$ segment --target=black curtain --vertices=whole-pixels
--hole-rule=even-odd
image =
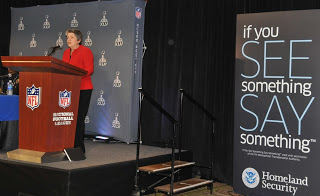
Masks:
[[[237,3],[228,1],[164,0],[159,1],[151,0],[147,4],[145,28],[145,41],[147,48],[143,63],[143,89],[149,93],[154,99],[176,119],[179,121],[180,99],[179,89],[183,89],[202,105],[216,118],[216,122],[213,152],[215,165],[214,169],[215,179],[232,184],[233,140],[233,106],[234,60],[236,11]],[[182,143],[183,149],[193,150],[195,163],[209,167],[211,138],[210,134],[212,123],[206,115],[189,101],[185,99],[183,108]],[[172,124],[145,100],[142,105],[142,136],[144,144],[167,146],[169,142],[173,129]],[[208,177],[208,170],[201,170],[202,177]]]
[[[0,1],[0,18],[1,16],[0,23],[1,27],[0,36],[1,36],[0,43],[0,56],[7,56],[9,53],[10,34],[10,25],[11,21],[10,12],[10,2],[8,1]],[[7,69],[3,68],[2,63],[1,61],[0,63],[0,76],[6,74],[7,74]],[[0,82],[1,84],[1,80]]]
[[[216,118],[216,126],[213,149],[214,157],[214,178],[232,185],[233,163],[233,130],[234,70],[236,14],[276,11],[311,9],[316,9],[320,7],[320,2],[315,0],[306,1],[296,0],[237,0],[233,1],[219,0],[148,0],[146,12],[145,27],[145,41],[147,48],[143,62],[143,89],[147,92],[165,109],[176,119],[179,120],[179,104],[180,96],[179,89],[184,89]],[[208,165],[210,156],[210,142],[209,132],[212,125],[209,119],[198,109],[186,100],[184,105],[182,138],[183,148],[192,150],[197,164]],[[172,124],[146,101],[142,103],[142,136],[144,144],[160,146],[168,146],[172,132]],[[75,1],[59,0],[13,0],[9,1],[0,1],[0,10],[2,31],[0,33],[0,55],[9,55],[10,26],[10,7],[19,7],[65,3],[88,2],[79,0]],[[201,176],[207,176],[208,170],[201,170]]]

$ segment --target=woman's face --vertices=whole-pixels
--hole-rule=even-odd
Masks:
[[[70,47],[72,49],[77,49],[79,46],[79,44],[81,40],[77,40],[77,38],[75,34],[73,33],[68,33],[67,36],[67,41],[68,47]]]

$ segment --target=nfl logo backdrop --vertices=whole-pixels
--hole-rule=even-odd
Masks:
[[[136,18],[139,19],[141,18],[141,13],[142,9],[138,7],[136,7]]]
[[[62,60],[63,51],[68,48],[65,33],[68,28],[77,28],[82,32],[83,36],[82,44],[92,50],[94,57],[94,72],[92,79],[94,88],[91,99],[88,115],[86,118],[86,134],[109,136],[128,143],[135,141],[137,136],[138,112],[138,100],[139,96],[138,89],[141,85],[142,61],[142,49],[144,28],[144,18],[145,0],[121,0],[117,1],[100,1],[84,3],[73,3],[22,8],[12,8],[11,29],[10,56],[16,56],[20,55],[27,56],[44,56],[50,54],[52,50],[51,47],[60,46],[52,56]],[[71,102],[66,91],[59,96],[59,105],[64,108],[68,107]],[[32,109],[39,107],[40,102],[35,102],[31,96],[26,105]],[[113,122],[117,122],[117,126],[114,126]]]
[[[319,181],[320,147],[319,143],[320,133],[320,123],[319,119],[320,113],[319,90],[320,74],[320,27],[318,19],[320,15],[320,10],[277,12],[238,15],[237,20],[235,88],[234,159],[234,188],[235,192],[247,195],[276,196],[294,196],[319,195],[320,190]]]

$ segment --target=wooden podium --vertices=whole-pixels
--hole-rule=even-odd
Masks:
[[[8,152],[8,158],[21,160],[40,163],[56,161],[64,157],[63,150],[66,148],[73,148],[76,128],[80,90],[81,76],[85,75],[87,71],[50,56],[2,56],[1,59],[4,66],[19,72],[19,149]]]

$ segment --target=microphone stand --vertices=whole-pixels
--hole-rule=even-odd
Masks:
[[[48,50],[48,56],[50,56],[54,54],[57,49],[61,49],[63,47],[59,46],[54,46],[56,47],[50,47]]]

